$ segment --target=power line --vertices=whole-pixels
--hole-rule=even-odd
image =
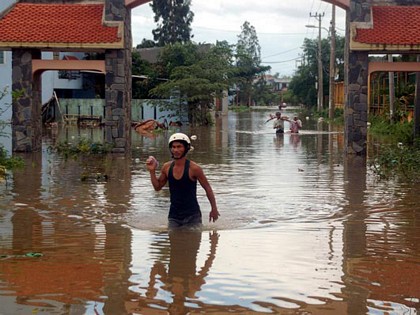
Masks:
[[[268,64],[274,64],[285,63],[301,59],[303,57],[298,56],[300,57],[297,57],[289,60],[279,61],[261,61],[261,63]]]
[[[275,56],[277,56],[283,54],[299,49],[302,49],[299,47],[295,47],[297,48],[294,48],[281,52],[267,56],[262,57],[265,58],[269,58]]]

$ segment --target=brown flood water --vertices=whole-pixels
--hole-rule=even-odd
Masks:
[[[343,134],[341,130],[328,131],[328,125],[303,120],[304,128],[300,135],[275,136],[271,122],[265,124],[269,111],[256,111],[249,113],[233,113],[218,119],[215,126],[180,130],[198,138],[189,157],[202,166],[215,192],[221,217],[216,223],[205,222],[203,231],[167,233],[168,191],[154,192],[144,162],[148,155],[155,155],[161,163],[168,160],[167,138],[175,129],[150,138],[133,133],[133,157],[89,158],[65,161],[46,149],[54,138],[46,137],[43,152],[25,155],[26,169],[14,172],[12,178],[0,184],[0,314],[229,314],[418,314],[420,310],[420,187],[394,181],[378,182],[360,158],[343,156]],[[57,139],[75,139],[80,136],[102,139],[101,129],[69,129],[58,132]],[[204,218],[208,218],[209,204],[200,186],[198,192]],[[285,114],[292,116],[290,108]]]

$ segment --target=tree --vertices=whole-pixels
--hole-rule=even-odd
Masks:
[[[336,35],[336,49],[335,53],[336,59],[336,68],[337,72],[336,81],[344,81],[344,57],[345,41],[345,37],[343,36]],[[328,44],[329,49],[330,48],[330,44]]]
[[[258,80],[253,84],[252,94],[253,96],[253,101],[255,105],[268,105],[274,103],[279,103],[280,99],[280,95],[276,93],[273,91],[273,87],[268,84],[265,78],[265,76],[260,76]]]
[[[289,89],[297,99],[299,103],[301,103],[309,107],[315,107],[317,103],[317,92],[315,84],[316,80],[316,73],[311,68],[306,65],[300,65],[297,73],[292,79],[289,86]]]
[[[317,103],[317,91],[316,87],[317,77],[317,52],[318,54],[317,42],[319,41],[306,38],[304,40],[302,61],[296,73],[293,77],[291,81],[289,86],[289,90],[292,91],[299,101],[309,107],[314,107]]]
[[[144,38],[143,38],[142,42],[136,46],[137,49],[144,48],[151,48],[156,47],[156,43],[152,40]]]
[[[8,93],[8,86],[6,87],[4,87],[2,91],[0,88],[0,100],[2,100]],[[6,108],[1,108],[0,106],[0,116],[4,113],[5,113],[7,109],[12,105],[9,104],[4,107]],[[2,136],[2,134],[0,131],[0,136]],[[0,122],[3,123],[1,120]]]
[[[9,156],[8,152],[2,143],[0,146],[0,179],[4,179],[7,175],[7,171],[10,170],[24,166],[22,158],[17,157]],[[17,91],[12,91],[12,101],[13,101],[22,96],[24,92],[22,89]],[[0,137],[7,137],[8,135],[3,132],[3,128],[7,123],[1,120],[0,121]],[[4,98],[8,93],[8,87],[4,87],[3,89],[0,89],[0,100]],[[5,108],[0,108],[0,117],[3,112],[7,110],[7,108],[11,106],[11,104],[5,104]]]
[[[168,79],[174,68],[181,66],[189,66],[195,63],[200,59],[200,55],[198,45],[192,42],[182,43],[178,42],[173,44],[167,45],[164,47],[160,55],[158,63],[161,64],[163,72],[162,75]]]
[[[132,97],[135,99],[149,99],[149,90],[155,87],[162,82],[160,79],[162,71],[159,71],[160,68],[159,65],[153,64],[141,58],[140,54],[137,50],[133,50],[132,57],[132,72],[133,76],[143,76],[143,78],[138,78],[134,77],[132,87]]]
[[[166,47],[165,52],[162,56],[162,62],[168,65],[170,80],[161,84],[149,92],[154,96],[164,98],[178,98],[177,106],[188,106],[189,120],[191,124],[205,124],[210,122],[208,118],[208,111],[214,104],[214,99],[224,96],[234,75],[235,68],[232,65],[232,47],[225,41],[223,42],[217,42],[215,46],[210,47],[208,46],[202,47],[194,44],[196,50],[188,49],[180,49],[182,45],[175,45]],[[182,52],[186,53],[181,55]]]
[[[155,14],[154,19],[157,24],[157,28],[152,31],[155,40],[158,46],[162,47],[168,44],[173,44],[177,42],[185,43],[191,40],[191,28],[190,26],[193,20],[194,14],[190,10],[191,0],[154,0],[150,5]]]
[[[291,81],[289,87],[290,90],[298,101],[309,107],[314,107],[317,103],[317,86],[316,88],[318,69],[318,40],[305,38],[302,46],[303,50],[302,61]],[[322,39],[322,61],[324,74],[323,77],[324,97],[329,94],[329,73],[330,53],[331,42],[329,37]],[[341,82],[344,78],[344,48],[345,38],[336,35],[336,53],[337,75],[336,80]]]
[[[165,81],[168,80],[173,69],[179,66],[186,65],[190,65],[196,62],[199,58],[197,45],[191,42],[185,44],[177,43],[163,47],[160,52],[156,63],[151,63],[142,59],[138,51],[134,50],[132,57],[132,71],[133,75],[141,75],[146,77],[143,79],[138,79],[133,82],[133,98],[141,98],[146,99],[156,97],[155,95],[151,95],[149,91]]]
[[[240,103],[244,103],[250,106],[252,97],[252,90],[254,79],[258,74],[262,74],[270,69],[270,67],[264,66],[261,65],[261,49],[255,28],[247,21],[241,27],[241,33],[238,37],[238,41],[236,45],[236,55],[237,79],[236,83],[239,89],[238,88],[239,95],[237,95]]]

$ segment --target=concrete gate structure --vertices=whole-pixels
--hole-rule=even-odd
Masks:
[[[350,0],[347,18],[346,34],[348,46],[347,50],[348,56],[346,61],[347,69],[345,86],[346,92],[345,117],[345,150],[347,154],[367,155],[367,133],[369,81],[370,74],[376,71],[403,71],[420,72],[420,62],[369,62],[369,54],[420,54],[420,0]]]
[[[95,70],[105,73],[106,90],[105,141],[114,145],[114,152],[130,152],[131,116],[130,108],[131,100],[131,51],[132,47],[131,24],[131,9],[152,0],[21,0],[6,14],[0,18],[0,48],[13,49],[13,91],[24,91],[23,96],[13,102],[12,141],[14,151],[35,151],[41,148],[41,87],[40,74],[46,70]],[[369,74],[373,71],[420,71],[420,63],[391,63],[369,64],[369,54],[400,54],[405,53],[416,54],[420,53],[420,0],[324,0],[347,11],[346,36],[346,70],[345,89],[346,93],[345,116],[345,152],[349,154],[366,155],[367,147],[368,91]],[[80,63],[76,61],[41,60],[41,51],[89,51],[105,53],[105,60],[101,61]],[[62,27],[68,16],[72,16],[80,22],[72,25],[84,36],[69,38],[73,31]],[[41,21],[49,11],[50,17],[62,22],[52,26]],[[82,16],[89,6],[98,6],[102,13],[86,12],[86,16]],[[35,17],[38,17],[37,32],[33,32]],[[84,25],[88,21],[97,21],[95,25]],[[33,39],[35,33],[43,35],[39,38]],[[94,32],[87,27],[96,27]],[[34,13],[42,6],[41,11]]]
[[[9,9],[0,19],[0,48],[12,50],[12,91],[21,93],[19,97],[13,101],[12,128],[12,149],[16,152],[28,152],[40,150],[42,141],[41,98],[41,73],[48,70],[91,70],[105,73],[105,141],[113,145],[113,153],[128,153],[131,148],[131,76],[132,58],[131,9],[149,1],[141,0],[21,0]],[[104,53],[105,60],[42,60],[40,54],[45,51],[60,52],[85,52]]]
[[[420,72],[420,62],[369,62],[369,54],[420,54],[420,0],[323,0],[341,7],[347,12],[346,30],[345,67],[345,153],[365,156],[367,152],[367,135],[369,83],[370,75],[376,71],[402,71]]]

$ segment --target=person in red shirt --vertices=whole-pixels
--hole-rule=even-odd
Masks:
[[[287,120],[289,121],[291,125],[290,126],[291,133],[298,133],[299,131],[302,127],[302,121],[296,116],[292,119],[294,120]]]

